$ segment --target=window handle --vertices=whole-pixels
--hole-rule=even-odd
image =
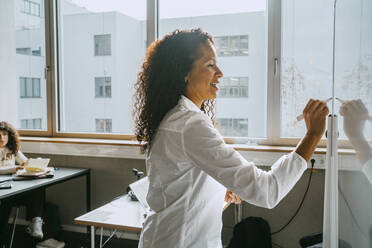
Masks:
[[[44,69],[44,79],[47,80],[48,73],[50,68],[50,66],[46,66]]]
[[[274,61],[274,76],[276,76],[278,71],[278,58],[275,58]]]

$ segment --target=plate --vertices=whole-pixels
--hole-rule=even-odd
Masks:
[[[20,170],[19,169],[16,173],[16,176],[28,177],[32,177],[39,176],[45,174],[49,172],[49,170],[47,169],[41,172],[31,172],[27,171],[24,169]]]

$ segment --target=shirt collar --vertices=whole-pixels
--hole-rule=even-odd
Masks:
[[[190,99],[183,95],[181,95],[181,97],[178,103],[180,105],[181,105],[190,110],[199,112],[201,111]]]

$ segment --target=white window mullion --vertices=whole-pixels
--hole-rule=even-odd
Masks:
[[[268,0],[268,35],[267,39],[268,47],[267,53],[268,58],[267,73],[267,81],[268,85],[267,96],[267,140],[261,143],[274,144],[278,144],[280,137],[280,62],[281,40],[281,0]]]
[[[158,32],[159,14],[158,5],[159,7],[159,0],[147,0],[147,27],[146,25],[147,32],[147,36],[146,43],[147,47],[154,41],[158,38],[159,34]]]

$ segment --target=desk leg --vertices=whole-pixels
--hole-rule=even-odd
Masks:
[[[86,187],[87,191],[86,196],[86,202],[87,212],[90,212],[91,210],[91,185],[90,170],[88,174],[87,172],[86,179]]]
[[[101,227],[101,231],[100,240],[100,248],[104,247],[102,246],[103,232],[103,227]]]
[[[91,211],[91,185],[90,170],[86,175],[86,211],[87,213]],[[90,230],[88,225],[87,230],[88,236],[89,238],[89,234]]]
[[[91,248],[94,248],[95,246],[95,230],[94,226],[91,226],[90,230],[91,232]]]

